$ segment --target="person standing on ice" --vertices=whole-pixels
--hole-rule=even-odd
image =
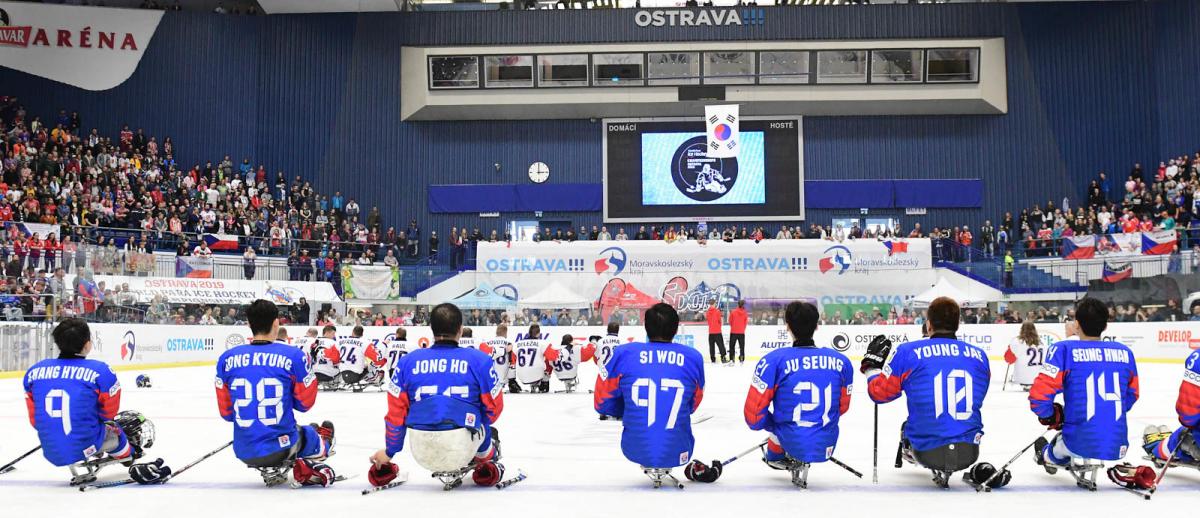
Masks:
[[[400,359],[388,387],[385,446],[371,457],[372,466],[368,474],[369,481],[378,488],[394,481],[400,472],[392,458],[402,450],[407,436],[416,463],[438,475],[471,471],[473,480],[479,486],[495,486],[502,478],[498,432],[493,426],[503,411],[503,385],[495,370],[492,358],[479,350],[460,347],[458,341],[462,333],[462,313],[454,304],[442,303],[430,312],[430,324],[435,340],[431,347],[411,352]]]
[[[334,471],[323,461],[334,452],[334,426],[330,421],[298,427],[293,411],[307,412],[315,403],[317,392],[317,379],[309,369],[304,352],[290,345],[275,341],[279,331],[279,312],[274,303],[260,299],[250,304],[246,313],[252,336],[250,343],[237,346],[224,352],[217,361],[215,386],[218,409],[222,418],[233,424],[233,447],[235,455],[249,467],[259,470],[266,484],[272,486],[286,482],[288,469],[298,484],[329,486],[335,481]]]
[[[627,459],[643,467],[647,472],[658,471],[662,477],[668,477],[670,469],[687,464],[693,454],[694,440],[691,428],[691,415],[701,404],[705,382],[703,355],[693,348],[673,342],[679,327],[679,317],[673,306],[659,302],[646,311],[644,326],[649,342],[624,344],[614,350],[612,358],[600,368],[594,396],[594,405],[598,414],[622,418],[621,450]]]

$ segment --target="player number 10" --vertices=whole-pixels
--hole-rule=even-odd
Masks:
[[[934,391],[935,417],[941,417],[943,413],[947,413],[952,419],[960,421],[970,419],[973,414],[972,402],[973,396],[972,376],[967,371],[960,369],[953,369],[945,377],[943,372],[939,372],[934,378]],[[965,409],[959,410],[959,403],[965,404]]]
[[[672,404],[665,429],[671,430],[675,427],[682,402],[684,387],[681,381],[675,379],[665,378],[660,380],[661,388],[653,379],[639,378],[632,385],[631,397],[635,406],[647,408],[647,426],[653,426],[656,421],[658,392],[674,391]]]

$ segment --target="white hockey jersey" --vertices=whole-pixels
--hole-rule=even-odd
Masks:
[[[513,367],[516,373],[516,379],[523,384],[532,384],[548,379],[546,361],[544,356],[546,349],[550,346],[548,342],[536,339],[519,340],[513,344],[513,355],[515,359]]]
[[[383,368],[389,378],[392,376],[395,367],[398,362],[404,355],[408,353],[408,346],[406,341],[400,340],[385,340],[379,342],[380,354],[386,361]]]
[[[619,338],[615,335],[608,335],[603,337],[595,344],[592,358],[597,366],[605,366],[612,357],[616,349],[621,343]]]
[[[499,379],[502,383],[510,377],[510,357],[512,349],[512,343],[505,338],[497,337],[487,341],[482,345],[480,350],[488,354],[492,357],[494,364],[494,368]]]
[[[581,362],[581,352],[582,346],[578,345],[567,346],[565,345],[553,346],[554,353],[548,352],[546,356],[550,359],[549,363],[553,370],[557,379],[562,380],[570,380],[578,378],[578,369]]]
[[[465,348],[469,348],[479,350],[479,342],[475,338],[471,337],[461,337],[458,342],[459,347]]]
[[[335,378],[339,373],[338,363],[331,359],[332,356],[337,359],[339,353],[327,354],[326,349],[338,350],[336,342],[332,339],[328,338],[318,338],[313,350],[315,361],[312,372]]]
[[[365,373],[367,366],[367,359],[365,355],[367,346],[367,343],[360,338],[347,337],[338,340],[337,344],[341,357],[341,362],[338,369],[343,372]]]
[[[315,346],[318,339],[316,337],[303,336],[295,338],[290,344],[298,349],[303,353],[306,360],[306,365],[312,368],[313,349]]]
[[[1017,359],[1013,367],[1012,382],[1025,386],[1033,385],[1035,379],[1042,368],[1045,352],[1045,348],[1042,344],[1030,345],[1023,342],[1018,338],[1014,338],[1010,343],[1009,347]]]

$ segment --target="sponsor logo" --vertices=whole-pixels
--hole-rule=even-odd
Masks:
[[[849,336],[845,333],[837,333],[831,341],[832,347],[836,350],[842,352],[849,350],[852,344]]]
[[[635,13],[634,18],[635,24],[640,27],[682,26],[686,27],[699,26],[762,26],[765,21],[765,10],[760,8],[747,8],[743,9],[725,8],[714,8],[710,9],[678,9],[656,10],[640,10]]]
[[[139,49],[139,44],[132,33],[124,32],[107,32],[100,30],[94,31],[91,25],[80,30],[14,25],[14,21],[7,11],[0,9],[0,46],[27,47],[49,47],[66,48],[124,50],[135,51]]]
[[[515,301],[519,299],[519,293],[517,288],[511,284],[503,284],[493,288],[494,293],[507,299]]]
[[[784,348],[788,347],[793,343],[790,341],[783,340],[779,341],[765,341],[761,344],[761,348],[765,350],[771,350]]]
[[[707,309],[710,301],[717,301],[718,307],[729,307],[741,298],[741,291],[739,287],[731,283],[722,284],[715,287],[709,287],[706,283],[702,282],[694,288],[690,290],[682,297],[676,300],[676,308],[681,311],[703,311]]]
[[[431,340],[427,337],[421,337],[417,340],[417,344],[419,348],[428,348],[431,344]]]
[[[718,271],[781,271],[808,270],[808,260],[804,257],[795,257],[777,256],[775,257],[741,257],[711,258],[707,260],[707,266],[709,270]]]
[[[247,343],[246,337],[240,334],[236,333],[232,333],[225,338],[225,349],[227,350],[240,345]]]
[[[1194,334],[1191,330],[1183,329],[1169,329],[1165,330],[1160,330],[1156,333],[1158,343],[1165,345],[1187,345],[1192,349],[1200,349],[1200,334]]]
[[[990,351],[993,343],[993,336],[985,334],[978,335],[968,334],[958,334],[957,337],[960,340],[984,349],[986,351]]]
[[[707,156],[707,136],[697,136],[687,140],[676,149],[671,162],[672,178],[677,189],[686,197],[701,202],[710,202],[724,197],[733,187],[738,177],[738,164],[736,158],[717,158]]]
[[[214,339],[210,338],[170,338],[165,343],[165,352],[172,352],[210,351],[215,349],[214,344]]]
[[[123,336],[120,349],[120,356],[122,360],[130,361],[133,360],[135,352],[137,348],[136,341],[136,337],[133,331],[127,331]]]
[[[570,272],[583,272],[585,260],[573,258],[539,258],[521,257],[519,258],[511,258],[489,259],[484,264],[485,270],[496,272],[545,272],[549,273]]]
[[[844,273],[850,268],[853,260],[853,255],[847,247],[840,245],[836,245],[824,250],[823,257],[819,262],[819,271],[823,274],[833,271],[840,275]]]
[[[623,272],[627,263],[627,256],[625,251],[619,247],[609,247],[600,252],[600,258],[594,261],[594,270],[597,275],[608,273],[615,276]]]

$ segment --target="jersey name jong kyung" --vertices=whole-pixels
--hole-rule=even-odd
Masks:
[[[299,349],[280,343],[241,345],[226,351],[218,358],[215,383],[218,407],[222,418],[234,424],[234,453],[240,459],[251,459],[268,455],[295,446],[299,437],[293,410],[305,412],[316,402],[317,384]]]
[[[908,413],[904,434],[916,451],[925,451],[954,443],[966,442],[979,444],[983,434],[982,418],[980,410],[988,389],[990,374],[988,359],[983,350],[971,344],[950,338],[931,338],[900,344],[882,373],[870,376],[868,380],[868,394],[874,402],[883,403],[895,400],[902,394],[906,396]]]
[[[801,346],[779,349],[768,353],[758,364],[746,399],[744,411],[746,421],[751,429],[768,431],[775,434],[786,452],[792,457],[803,462],[822,462],[832,456],[838,438],[840,418],[849,408],[853,379],[853,369],[849,360],[842,354],[832,349]]]
[[[546,378],[547,365],[544,357],[545,350],[550,346],[547,342],[535,339],[519,340],[513,345],[514,367],[516,374],[516,378],[520,383],[527,384],[536,383]]]
[[[26,372],[23,381],[30,423],[37,431],[45,458],[57,467],[79,462],[97,453],[105,437],[104,421],[114,419],[119,410],[121,394],[120,384],[109,366],[99,361],[80,358],[76,359],[48,359],[40,361]]]
[[[629,343],[618,348],[607,365],[600,368],[593,402],[598,413],[622,418],[623,429],[621,447],[626,459],[648,468],[671,468],[686,464],[692,456],[694,441],[691,429],[691,416],[701,403],[705,381],[702,355],[693,348],[673,343]]]
[[[1029,396],[1031,408],[1040,418],[1053,415],[1053,403],[1056,395],[1062,392],[1064,410],[1063,439],[1067,448],[1076,455],[1086,458],[1104,460],[1117,460],[1124,457],[1128,445],[1126,415],[1139,397],[1139,384],[1136,363],[1132,352],[1126,345],[1113,341],[1062,340],[1057,342],[1048,348],[1042,372],[1035,381]]]
[[[478,350],[462,348],[452,343],[435,343],[432,347],[411,352],[400,359],[388,387],[388,412],[385,420],[387,453],[390,457],[402,450],[407,427],[424,430],[445,430],[457,428],[481,428],[496,422],[503,409],[502,387],[494,371],[492,359]]]

